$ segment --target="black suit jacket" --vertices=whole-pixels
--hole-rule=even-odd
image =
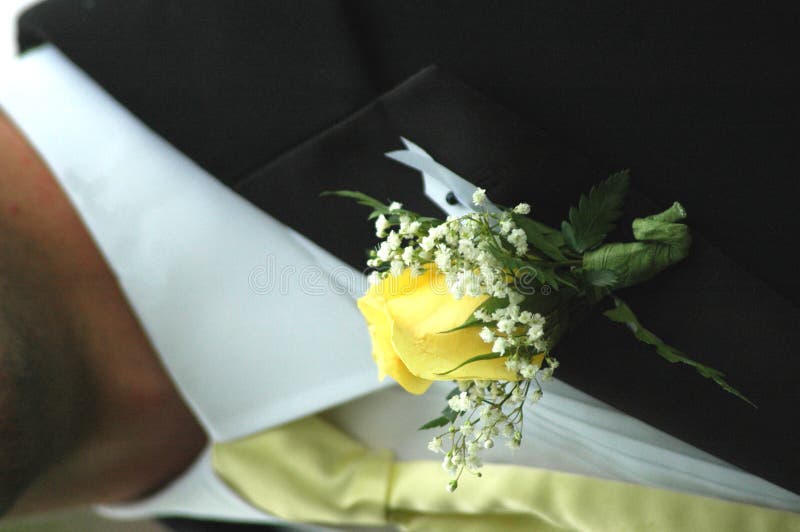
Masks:
[[[695,238],[690,259],[651,282],[623,294],[644,323],[693,356],[727,372],[729,381],[760,405],[755,411],[686,368],[669,366],[619,328],[594,315],[560,347],[560,378],[628,413],[792,491],[800,493],[800,434],[796,426],[800,290],[794,258],[798,224],[796,204],[798,153],[796,12],[773,5],[736,12],[719,6],[659,7],[614,2],[598,5],[550,1],[401,1],[177,1],[50,0],[28,11],[20,20],[20,42],[23,50],[49,40],[155,130],[243,196],[360,269],[365,248],[373,243],[361,211],[316,195],[327,188],[356,188],[433,213],[413,172],[383,158],[401,134],[416,141],[447,166],[484,187],[499,203],[530,202],[543,222],[557,223],[579,194],[610,170],[631,167],[634,185],[628,216],[652,213],[679,199],[687,208]],[[625,222],[616,236],[630,239]]]

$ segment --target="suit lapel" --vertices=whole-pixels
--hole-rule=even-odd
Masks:
[[[698,360],[726,371],[728,380],[760,405],[757,411],[689,369],[668,364],[648,347],[635,341],[625,329],[595,313],[577,327],[558,349],[560,379],[623,411],[723,459],[796,492],[800,490],[797,460],[798,430],[786,417],[800,397],[791,382],[799,368],[792,347],[800,342],[800,313],[796,307],[744,271],[695,231],[690,258],[650,282],[620,293],[638,312],[643,323]],[[605,173],[583,156],[560,146],[504,109],[437,69],[427,69],[342,123],[321,134],[251,176],[237,189],[245,197],[357,268],[364,264],[364,249],[376,243],[364,209],[338,199],[317,196],[323,189],[357,189],[384,199],[398,200],[424,212],[436,211],[423,195],[420,175],[383,157],[384,152],[397,148],[400,134],[417,142],[445,165],[488,190],[491,199],[501,204],[530,201],[536,216],[554,225],[587,186]],[[664,208],[634,190],[630,198],[627,216],[615,234],[630,241],[630,218]]]

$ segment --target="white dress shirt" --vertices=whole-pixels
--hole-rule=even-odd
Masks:
[[[0,104],[40,153],[74,205],[117,278],[129,302],[174,382],[214,443],[237,438],[319,412],[350,435],[373,447],[391,448],[399,459],[437,459],[425,448],[429,434],[415,430],[423,422],[437,415],[450,383],[437,383],[422,397],[411,396],[389,381],[377,382],[367,328],[354,303],[366,285],[361,274],[231,191],[139,121],[52,46],[45,45],[18,58],[0,91]],[[533,408],[527,407],[523,447],[514,454],[498,445],[486,459],[569,472],[798,511],[799,497],[632,418],[555,379],[546,385],[543,399]],[[216,477],[210,463],[209,446],[186,472],[153,496],[132,503],[98,508],[106,516],[125,518],[166,515],[260,522],[277,520],[245,502]]]

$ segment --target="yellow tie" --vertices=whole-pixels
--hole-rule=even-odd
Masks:
[[[213,460],[216,473],[247,501],[266,512],[287,520],[337,526],[397,524],[402,530],[434,532],[571,530],[612,531],[745,531],[800,530],[800,515],[760,507],[629,484],[519,466],[485,465],[482,479],[465,478],[455,493],[446,493],[445,486],[447,478],[438,461],[395,462],[390,451],[368,449],[322,419],[312,416],[287,425],[237,440],[213,445]]]

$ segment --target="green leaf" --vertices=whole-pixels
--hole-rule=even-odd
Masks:
[[[453,397],[460,394],[461,390],[458,386],[456,386],[447,394],[445,399],[448,400]]]
[[[686,218],[686,211],[680,203],[675,202],[672,206],[662,212],[643,218],[638,218],[633,221],[632,225],[635,242],[604,244],[585,253],[582,258],[583,268],[587,270],[610,270],[615,272],[617,276],[616,289],[635,285],[650,279],[673,264],[677,263],[688,256],[691,243],[691,236],[687,225],[679,222]]]
[[[485,310],[488,314],[492,314],[495,310],[506,307],[508,304],[508,298],[495,298],[493,297],[486,300],[473,311],[467,319],[460,325],[448,330],[439,332],[438,334],[444,334],[453,332],[467,328],[479,326],[485,323],[475,318],[474,313],[480,309]]]
[[[642,326],[631,309],[621,299],[614,297],[616,307],[603,313],[606,317],[615,322],[627,325],[637,339],[656,348],[657,353],[671,363],[681,363],[694,367],[701,376],[711,379],[726,391],[745,401],[752,406],[757,408],[755,404],[737,390],[730,385],[722,378],[724,374],[718,370],[704,365],[692,359],[677,349],[665,343],[653,333]]]
[[[432,420],[428,422],[421,426],[418,430],[425,430],[439,427],[447,425],[452,421],[444,416],[440,417]]]
[[[558,233],[549,228],[522,215],[516,214],[511,214],[516,225],[522,229],[526,234],[528,243],[549,257],[554,260],[560,261],[567,260],[559,248],[558,240],[551,235]]]
[[[492,239],[485,240],[489,251],[503,266],[506,270],[511,271],[524,267],[528,264],[519,258],[513,253],[506,250],[499,244]]]
[[[440,376],[449,374],[468,364],[484,360],[489,360],[499,358],[503,356],[498,353],[489,353],[485,354],[474,356],[448,371],[441,373],[435,373]]]
[[[338,190],[334,191],[325,191],[320,194],[322,196],[335,196],[355,199],[359,204],[367,206],[377,210],[378,211],[388,211],[388,207],[387,205],[372,197],[361,192],[349,190]]]
[[[553,288],[554,290],[559,291],[562,285],[568,286],[576,290],[579,288],[571,278],[571,274],[561,274],[551,267],[542,267],[536,266],[536,274],[537,278],[542,284],[546,284]]]
[[[560,292],[551,291],[545,295],[541,289],[534,293],[525,295],[525,299],[520,305],[521,310],[527,310],[533,313],[539,313],[543,315],[547,314],[557,308],[564,298],[568,296],[568,291],[558,291]]]
[[[442,416],[450,422],[455,422],[456,418],[461,414],[452,409],[448,406],[442,410]]]
[[[553,244],[558,247],[563,247],[565,243],[563,236],[559,230],[551,228],[547,225],[534,220],[531,220],[534,226],[538,228],[546,238]]]
[[[611,270],[603,269],[601,270],[585,270],[583,273],[583,277],[586,282],[591,285],[601,287],[613,287],[617,281],[617,275]]]
[[[577,207],[571,207],[569,213],[569,221],[562,222],[562,233],[565,243],[576,252],[581,253],[601,243],[607,234],[614,228],[614,224],[621,215],[625,196],[629,186],[629,170],[625,170],[613,174],[605,180],[592,188],[588,195],[582,194]]]

